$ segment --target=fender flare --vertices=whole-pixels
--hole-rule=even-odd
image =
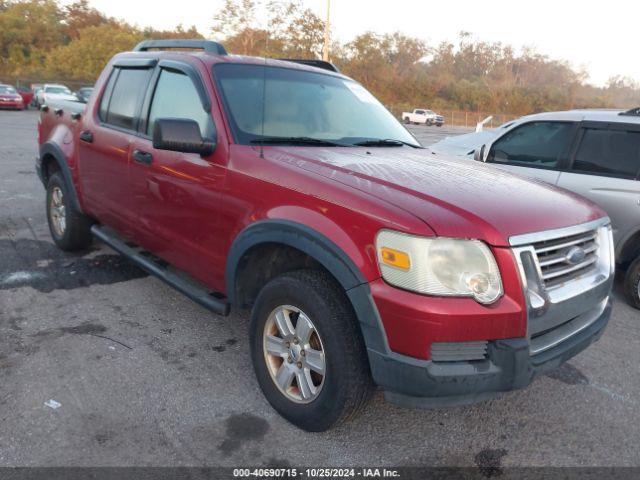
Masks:
[[[626,236],[617,243],[615,251],[616,262],[632,262],[640,253],[640,228],[629,231]]]
[[[48,180],[45,176],[45,172],[42,170],[44,157],[48,155],[53,157],[60,169],[71,194],[71,204],[73,208],[82,213],[75,186],[71,173],[64,154],[60,147],[54,143],[50,142],[47,142],[40,146],[40,153],[37,164],[37,168],[41,179],[45,185],[46,189],[46,181]]]
[[[229,301],[232,305],[236,303],[236,287],[237,269],[244,254],[257,245],[265,243],[279,243],[299,250],[313,258],[325,268],[336,280],[344,290],[353,307],[360,326],[367,349],[382,353],[388,353],[389,349],[384,328],[370,291],[368,282],[359,269],[340,247],[327,237],[305,225],[287,220],[263,220],[252,224],[243,230],[235,239],[228,254],[225,272],[226,290]]]

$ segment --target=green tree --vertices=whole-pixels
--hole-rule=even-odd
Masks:
[[[59,46],[47,56],[46,67],[49,74],[59,78],[93,79],[97,77],[111,57],[117,53],[131,50],[143,37],[142,33],[131,28],[127,25],[109,23],[104,25],[87,27],[79,31],[78,38],[65,45]]]
[[[65,37],[62,22],[64,15],[57,2],[53,0],[25,0],[27,1],[5,2],[0,13],[0,72],[15,74],[28,74],[41,71],[46,53],[65,41]]]
[[[88,0],[79,0],[64,7],[64,29],[66,36],[70,39],[77,39],[82,29],[92,26],[98,26],[110,22],[108,18],[100,12],[90,6]]]

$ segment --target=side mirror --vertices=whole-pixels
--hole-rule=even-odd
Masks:
[[[474,160],[477,161],[484,162],[486,161],[485,156],[486,145],[482,145],[480,148],[475,150],[474,153]]]
[[[211,155],[215,151],[216,145],[215,140],[207,139],[203,139],[201,133],[199,125],[196,121],[189,119],[167,118],[162,118],[155,121],[153,133],[153,147],[157,149],[181,152],[186,153],[196,153],[205,156]]]

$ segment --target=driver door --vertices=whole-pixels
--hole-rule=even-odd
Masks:
[[[557,184],[561,168],[566,164],[577,128],[577,122],[543,121],[536,121],[521,125],[509,131],[495,141],[491,145],[486,161],[496,167],[514,173],[539,179],[551,184]]]
[[[141,244],[150,251],[204,283],[212,285],[219,274],[214,267],[220,264],[218,243],[221,197],[226,171],[227,146],[220,140],[214,153],[204,158],[198,154],[155,149],[152,140],[155,121],[161,118],[178,118],[194,120],[198,123],[203,137],[216,139],[216,128],[211,112],[212,101],[205,105],[210,94],[206,90],[196,67],[186,63],[172,61],[169,68],[160,63],[154,79],[155,84],[145,104],[139,135],[133,142],[130,151],[129,185],[138,216],[137,225]]]

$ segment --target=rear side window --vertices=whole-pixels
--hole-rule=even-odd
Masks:
[[[102,97],[99,109],[99,118],[104,122],[106,121],[109,104],[114,85],[119,73],[119,68],[112,71]]]
[[[168,70],[162,70],[155,91],[149,114],[149,119],[147,129],[147,134],[152,135],[155,121],[160,118],[177,118],[194,120],[199,124],[202,136],[211,138],[213,130],[211,115],[205,111],[195,86],[190,78],[184,74]]]
[[[545,168],[556,168],[565,153],[573,136],[574,123],[568,122],[532,122],[518,127],[507,133],[493,144],[487,160],[491,162]]]
[[[613,130],[586,129],[576,154],[572,169],[572,171],[635,179],[640,169],[640,132],[633,132]]]
[[[107,124],[131,130],[135,129],[135,120],[138,108],[146,90],[151,72],[151,69],[127,69],[123,68],[114,71],[105,90],[105,94],[102,99],[100,109],[100,119]]]

